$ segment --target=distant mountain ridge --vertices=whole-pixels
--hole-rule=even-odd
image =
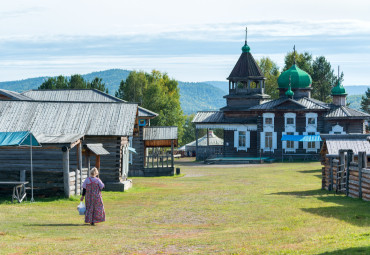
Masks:
[[[228,82],[226,81],[185,82],[179,81],[180,99],[181,104],[184,114],[190,114],[198,112],[196,111],[213,110],[217,110],[226,105],[226,100],[222,97],[228,93]],[[97,77],[102,78],[111,95],[114,95],[116,90],[118,90],[120,82],[126,79],[130,72],[129,70],[117,69],[110,69],[110,70],[94,72],[82,75],[84,79],[90,81]],[[47,75],[42,77],[38,77],[15,81],[0,82],[0,89],[10,90],[20,92],[26,91],[32,89],[37,89],[45,80],[49,78]],[[362,86],[345,86],[348,95],[347,99],[351,107],[359,110],[361,97],[370,86],[364,85]]]

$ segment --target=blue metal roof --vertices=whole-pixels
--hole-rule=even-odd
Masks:
[[[30,132],[26,131],[21,131],[19,132],[0,132],[0,146],[31,146],[29,145],[36,146],[41,146],[40,144],[34,136]],[[32,145],[31,143],[32,140]]]
[[[317,142],[322,141],[320,135],[283,135],[281,139],[281,141],[293,141],[310,142]]]

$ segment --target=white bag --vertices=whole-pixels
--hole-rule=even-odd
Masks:
[[[79,202],[81,203],[77,206],[77,209],[79,213],[79,215],[84,215],[86,210],[85,204],[83,202]]]

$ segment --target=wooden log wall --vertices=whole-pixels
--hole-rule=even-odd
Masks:
[[[63,154],[62,147],[46,147],[34,148],[32,154],[33,162],[34,192],[35,196],[61,196],[66,194],[71,195],[75,195],[76,186],[75,177],[77,168],[78,170],[77,146],[69,150],[69,178],[63,174]],[[30,149],[21,147],[0,147],[0,181],[19,181],[22,179],[25,181],[31,182],[30,164]],[[77,194],[80,194],[80,176],[78,176]],[[2,189],[1,193],[6,194],[10,193],[8,189]],[[87,176],[87,167],[83,172],[83,176]],[[25,177],[22,177],[23,170],[25,170]],[[64,191],[66,186],[70,193]],[[65,185],[65,180],[67,180],[67,185]]]
[[[143,128],[141,127],[139,131],[139,135],[133,137],[133,144],[130,146],[136,149],[137,154],[133,153],[132,158],[133,156],[132,164],[129,165],[129,171],[128,175],[131,176],[144,176],[144,166],[145,148],[143,138]]]
[[[118,182],[121,180],[122,168],[122,147],[126,145],[128,141],[126,137],[116,137],[106,136],[108,137],[88,136],[90,137],[85,137],[84,144],[93,143],[101,143],[106,150],[111,154],[107,155],[102,155],[100,158],[100,171],[99,176],[104,183],[111,182]],[[90,156],[91,162],[91,168],[95,166],[96,162],[96,159],[94,155]],[[72,159],[77,160],[77,158],[77,156],[73,156]],[[124,163],[127,164],[126,160]],[[83,167],[88,167],[84,165]],[[77,162],[76,160],[76,166]]]
[[[358,159],[356,163],[354,158],[350,159],[350,162],[348,162],[348,186],[344,186],[341,191],[342,192],[353,198],[360,198],[366,201],[370,201],[370,169],[367,168],[367,157],[365,152],[359,152]],[[336,185],[337,185],[335,177],[339,168],[343,162],[340,161],[340,159],[332,158],[327,158],[324,160],[322,160],[323,165],[322,170],[322,188],[328,190],[336,190]]]

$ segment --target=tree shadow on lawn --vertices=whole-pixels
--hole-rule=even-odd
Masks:
[[[319,189],[315,190],[299,191],[273,193],[270,195],[283,195],[300,197],[302,198],[311,196],[317,199],[326,203],[337,204],[337,206],[328,206],[308,208],[300,208],[302,211],[328,218],[336,218],[340,220],[345,221],[351,224],[362,227],[363,226],[370,226],[370,203],[359,199],[350,198],[343,195],[336,195],[335,193],[326,191],[324,190]]]
[[[306,170],[298,171],[296,172],[305,173],[320,173],[321,175],[322,171],[321,169],[316,169],[314,170]]]
[[[320,253],[319,255],[339,255],[344,255],[361,254],[370,254],[370,247],[352,247],[354,248],[349,248],[345,249],[337,250],[329,252]]]
[[[86,226],[90,226],[90,224],[72,224],[68,223],[64,224],[62,223],[58,223],[60,224],[30,224],[24,225],[28,227],[29,226],[40,226],[45,227],[49,226],[60,227],[69,227]]]

